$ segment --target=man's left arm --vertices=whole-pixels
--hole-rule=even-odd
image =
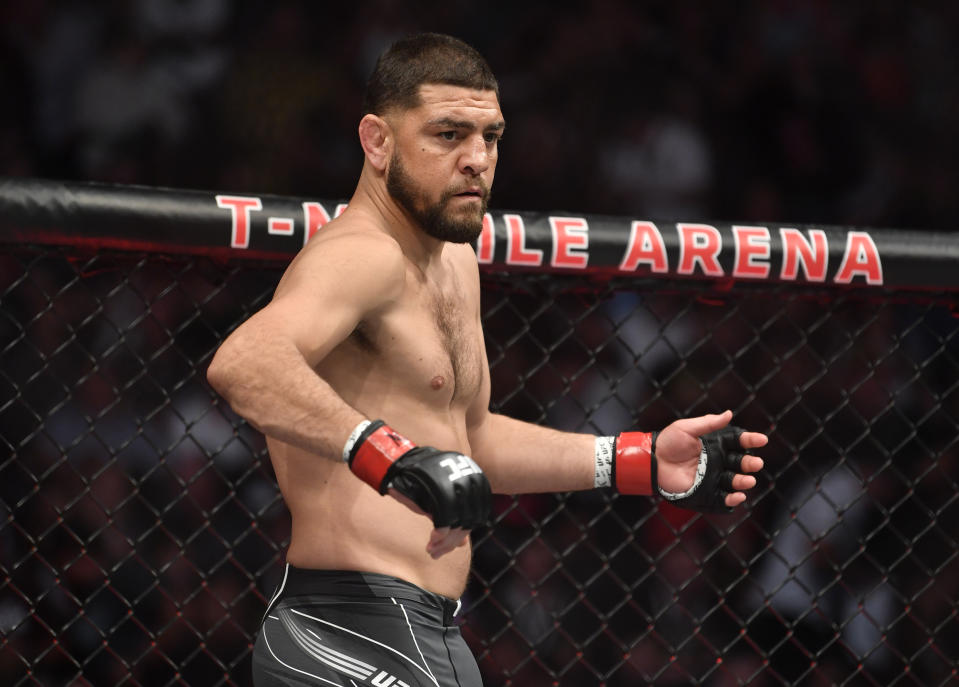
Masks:
[[[762,469],[763,461],[747,451],[764,446],[768,438],[764,434],[728,427],[733,413],[727,412],[677,420],[659,432],[625,432],[598,440],[594,435],[562,432],[489,412],[470,428],[470,444],[474,460],[483,468],[494,492],[507,494],[574,491],[608,485],[625,494],[665,494],[678,505],[700,510],[721,511],[740,505],[746,498],[745,492],[755,486],[756,480],[752,474]],[[610,469],[604,473],[602,458],[596,454],[607,449]],[[692,496],[701,488],[714,493]]]
[[[629,494],[660,494],[680,506],[702,511],[725,512],[745,501],[745,492],[756,485],[754,474],[762,469],[764,461],[748,452],[763,446],[769,441],[763,433],[745,431],[731,426],[732,412],[680,419],[658,432],[625,432],[609,437],[560,431],[490,412],[490,378],[478,308],[479,273],[475,277],[478,328],[481,333],[482,380],[480,390],[468,410],[466,417],[471,456],[484,471],[494,493],[513,494],[575,491],[607,486]]]
[[[514,419],[504,415],[487,412],[481,421],[470,427],[469,439],[473,458],[484,470],[494,493],[511,494],[575,491],[593,488],[595,475],[594,448],[595,438],[591,435],[564,432]]]

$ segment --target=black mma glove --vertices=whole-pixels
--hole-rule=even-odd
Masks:
[[[677,506],[705,513],[729,513],[734,510],[723,503],[727,495],[733,491],[732,478],[741,471],[741,465],[745,452],[740,443],[740,435],[745,431],[737,427],[729,426],[701,437],[702,448],[696,478],[690,489],[682,493],[669,493],[660,488],[657,479],[658,463],[654,450],[659,432],[624,432],[615,437],[598,437],[596,447],[596,487],[613,486],[620,494],[653,494],[657,492]]]
[[[469,530],[487,522],[491,505],[491,488],[481,468],[469,457],[457,452],[438,450],[432,447],[418,446],[390,428],[381,420],[370,423],[360,423],[344,449],[344,458],[354,473],[383,495],[392,487],[431,515],[435,527],[456,527]]]
[[[681,494],[667,492],[657,487],[660,494],[677,506],[705,513],[732,513],[733,509],[725,505],[725,497],[734,490],[732,483],[733,477],[741,471],[742,461],[746,452],[740,442],[740,437],[744,430],[733,426],[728,426],[723,429],[701,436],[702,448],[696,478],[689,490]]]

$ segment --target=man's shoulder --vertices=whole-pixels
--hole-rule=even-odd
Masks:
[[[403,254],[400,246],[394,238],[380,228],[377,223],[361,215],[344,212],[344,214],[332,220],[318,231],[307,243],[308,247],[316,245],[335,244],[338,249],[346,249],[353,245],[360,249]]]
[[[383,270],[402,270],[405,263],[404,253],[399,243],[391,236],[371,222],[365,221],[361,218],[351,217],[344,213],[319,230],[307,243],[300,255],[310,261],[334,261],[340,263],[361,263],[370,269]]]
[[[405,281],[406,265],[403,251],[395,239],[363,221],[350,220],[345,214],[321,228],[307,243],[287,268],[279,286],[288,288],[303,288],[310,293],[319,283],[337,293],[361,298],[367,290],[377,292],[388,300],[402,292]]]

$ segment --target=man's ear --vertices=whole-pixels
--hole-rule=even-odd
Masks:
[[[394,139],[392,129],[385,119],[373,114],[366,114],[361,120],[358,128],[360,142],[366,157],[374,168],[380,171],[384,171],[391,156]]]

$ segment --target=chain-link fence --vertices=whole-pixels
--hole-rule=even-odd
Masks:
[[[594,281],[573,277],[486,274],[484,315],[496,410],[566,429],[611,433],[630,428],[660,428],[677,417],[732,408],[738,424],[769,433],[765,475],[747,507],[730,516],[702,517],[641,497],[619,497],[607,491],[497,498],[493,526],[476,532],[474,566],[464,601],[463,629],[490,686],[685,684],[945,684],[955,681],[959,648],[958,465],[959,325],[945,296],[756,285],[714,291],[695,281]],[[0,253],[0,507],[0,674],[9,685],[248,685],[252,638],[283,559],[289,524],[261,437],[230,411],[205,382],[205,368],[220,339],[270,297],[281,266],[145,253],[91,253],[20,245]]]

